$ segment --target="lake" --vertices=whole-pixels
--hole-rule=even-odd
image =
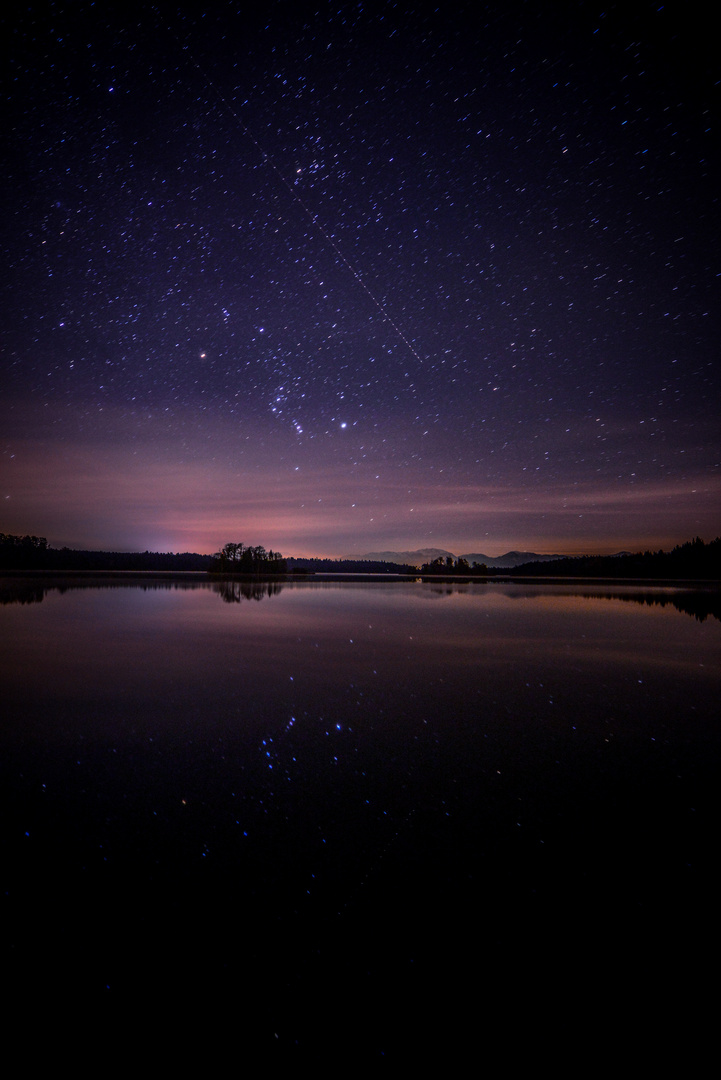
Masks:
[[[672,1002],[698,981],[698,956],[710,947],[717,854],[721,632],[717,593],[653,586],[384,583],[215,584],[166,582],[38,583],[6,579],[0,585],[2,718],[1,743],[5,979],[36,1013],[93,1009],[145,1018],[162,1006],[232,1031],[247,1050],[318,1058],[340,1045],[347,1059],[393,1057],[493,1036],[510,1013],[539,1038],[582,1022],[632,1030],[637,999]]]

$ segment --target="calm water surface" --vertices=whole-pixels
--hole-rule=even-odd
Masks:
[[[699,950],[707,947],[715,859],[721,682],[721,625],[714,596],[669,588],[396,584],[368,585],[27,587],[5,581],[1,617],[3,887],[6,969],[24,1000],[50,1007],[152,1008],[161,1001],[230,1021],[249,1045],[311,1057],[337,1043],[353,1053],[393,1056],[460,1030],[489,1035],[507,1007],[544,1028],[576,1019],[581,999],[596,1017],[631,1023],[633,993],[677,993],[678,979],[693,979]],[[614,980],[614,1004],[599,988]],[[547,1004],[552,971],[556,1006]]]

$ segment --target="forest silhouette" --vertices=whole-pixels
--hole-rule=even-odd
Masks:
[[[194,553],[122,552],[92,551],[49,548],[46,537],[0,533],[0,571],[53,572],[95,571],[176,572],[204,572],[214,575],[278,576],[294,573],[340,573],[411,574],[448,577],[586,577],[591,578],[711,580],[721,580],[721,536],[709,542],[697,537],[666,552],[662,550],[603,556],[579,556],[521,564],[511,570],[492,568],[449,556],[438,558],[420,567],[367,560],[347,559],[294,558],[261,546],[252,546],[230,541],[212,556]]]

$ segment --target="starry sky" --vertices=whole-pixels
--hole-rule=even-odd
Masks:
[[[498,555],[510,549],[570,553],[664,547],[721,533],[718,286],[720,272],[716,111],[719,77],[710,34],[691,4],[629,3],[301,3],[130,4],[75,2],[17,6],[2,22],[4,159],[0,419],[1,531],[45,535],[53,547],[212,552],[231,539],[296,555],[340,556],[428,547]]]

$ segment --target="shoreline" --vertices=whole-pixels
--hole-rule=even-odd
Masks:
[[[37,581],[48,579],[98,580],[139,581],[169,581],[207,583],[232,582],[291,584],[310,582],[340,583],[349,582],[376,584],[410,582],[460,585],[458,584],[491,585],[497,582],[520,584],[626,585],[713,589],[721,589],[721,580],[712,578],[672,578],[540,575],[493,574],[489,575],[441,575],[388,573],[330,572],[270,575],[256,574],[211,574],[205,571],[73,570],[50,569],[46,570],[0,569],[0,578]]]

